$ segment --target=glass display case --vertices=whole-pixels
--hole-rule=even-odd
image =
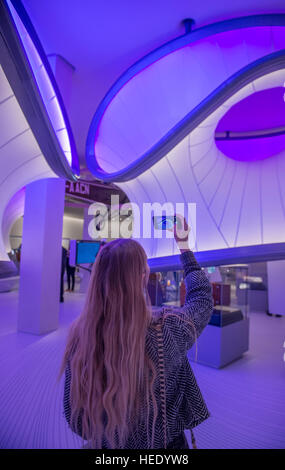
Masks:
[[[214,307],[212,316],[209,323],[214,326],[223,327],[247,318],[248,314],[248,290],[247,286],[248,276],[248,265],[242,264],[237,265],[233,265],[209,267],[202,268],[205,272],[212,285]],[[183,270],[169,271],[151,273],[149,278],[148,289],[152,305],[155,306],[171,306],[174,308],[178,308],[184,305],[186,292],[183,276]]]
[[[247,291],[249,308],[249,312],[259,312],[266,313],[268,310],[268,291],[267,268],[267,262],[257,262],[255,263],[251,263],[247,266],[249,266],[248,276],[246,278],[243,283],[240,283],[239,288],[239,294],[240,296],[244,294],[244,291]]]
[[[221,368],[240,358],[249,348],[249,320],[248,315],[250,284],[249,280],[253,281],[248,274],[248,264],[242,264],[202,267],[212,286],[213,304],[213,311],[209,323],[197,340],[197,358],[193,347],[187,354],[189,359],[211,367]],[[148,290],[154,311],[162,306],[172,306],[174,310],[183,306],[185,302],[186,292],[183,270],[164,270],[160,272],[152,272],[149,277]]]

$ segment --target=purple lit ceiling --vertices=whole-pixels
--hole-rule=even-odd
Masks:
[[[29,18],[26,19],[26,13],[21,6],[21,2],[14,2],[11,0],[6,0],[24,49],[26,54],[46,110],[62,151],[69,166],[77,175],[78,171],[78,159],[75,147],[73,141],[73,137],[65,111],[63,107],[60,103],[60,97],[58,91],[55,89],[56,85],[52,83],[52,72],[47,69],[49,65],[44,55],[39,53],[35,44],[37,38],[32,36],[33,31],[30,23],[25,24],[25,21],[29,23]],[[17,4],[20,10],[16,10]],[[38,48],[42,47],[38,42]],[[27,30],[30,25],[30,32]]]
[[[252,27],[241,18],[231,29],[226,21],[223,25],[224,31],[216,33],[214,24],[211,28],[212,34],[208,33],[196,40],[181,46],[183,42],[195,37],[195,30],[175,44],[182,47],[173,48],[171,43],[165,46],[161,55],[159,49],[127,70],[113,86],[97,109],[90,127],[87,143],[88,164],[96,176],[117,181],[127,194],[130,200],[141,208],[145,202],[196,203],[196,220],[189,220],[193,228],[191,247],[199,251],[285,241],[285,190],[281,180],[285,170],[284,145],[277,145],[279,137],[274,138],[274,146],[270,145],[271,158],[256,159],[251,156],[252,147],[247,146],[248,158],[229,158],[218,146],[215,139],[215,132],[218,124],[225,115],[234,116],[234,107],[243,100],[249,99],[256,103],[250,96],[268,89],[281,89],[284,85],[285,59],[285,26],[261,24],[259,19],[252,19]],[[155,240],[142,238],[141,242],[145,248],[149,257],[164,256],[177,253],[177,249],[172,240],[164,238]],[[274,91],[274,97],[281,100],[277,111],[279,116],[284,102],[282,94]],[[142,226],[144,222],[141,214],[136,226]],[[260,144],[267,150],[263,140],[259,140]],[[275,116],[273,124],[281,122]],[[255,155],[262,150],[254,148]],[[284,21],[284,15],[276,20]],[[258,129],[255,125],[249,130]],[[263,122],[259,119],[257,127]]]
[[[284,99],[285,87],[276,87],[257,92],[250,95],[233,106],[229,110],[222,118],[219,122],[216,128],[216,132],[227,132],[227,131],[239,133],[248,131],[252,133],[254,131],[267,131],[282,128],[283,135],[277,135],[265,137],[248,138],[233,140],[216,140],[216,144],[219,150],[228,156],[236,160],[245,161],[250,161],[261,160],[277,154],[284,150],[285,146],[285,104]]]
[[[137,178],[122,184],[130,199],[137,203],[172,200],[186,203],[190,201],[197,203],[197,235],[194,247],[199,250],[280,241],[279,233],[285,233],[284,216],[284,190],[280,181],[280,176],[284,170],[284,160],[281,154],[258,162],[236,162],[219,151],[213,138],[217,123],[233,105],[247,96],[263,89],[283,86],[283,78],[275,72],[253,82],[236,93],[206,119],[165,156],[154,164]],[[73,96],[68,109],[81,157],[85,154],[86,136],[91,119],[101,100],[123,71],[154,49],[184,33],[182,18],[193,17],[196,21],[195,29],[213,22],[241,16],[262,13],[284,13],[284,1],[240,1],[233,4],[206,0],[201,9],[201,2],[159,0],[155,2],[107,2],[98,4],[92,0],[86,0],[84,9],[76,0],[40,2],[36,0],[23,0],[47,53],[59,53],[75,66]],[[270,28],[251,36],[238,30],[222,47],[211,37],[202,50],[199,78],[193,78],[193,97],[190,90],[186,98],[195,101],[197,84],[204,88],[204,97],[207,86],[214,86],[217,76],[226,80],[233,73],[256,59],[284,48],[284,38],[283,27],[277,35]],[[109,124],[118,138],[109,140],[100,157],[100,164],[110,171],[114,171],[124,164],[116,153],[123,140],[133,138],[123,130],[121,136],[121,120],[111,123],[111,118]],[[123,124],[138,119],[136,136],[144,135],[145,143],[134,139],[134,147],[127,157],[127,161],[138,154],[137,144],[148,150],[153,143],[152,133],[146,132],[147,121],[141,121],[136,111],[131,117],[121,113]],[[177,102],[168,96],[168,82],[176,82],[175,71],[156,80],[167,100],[167,115],[175,122],[178,113]],[[176,248],[163,240],[152,244],[144,243],[149,255],[156,256],[174,253]],[[149,118],[156,102],[156,95],[148,94],[152,81],[145,80],[138,91],[144,99]],[[164,115],[155,124],[163,135]],[[182,59],[173,65],[183,71],[183,54],[176,53]],[[199,60],[193,64],[199,73]],[[108,162],[107,153],[112,157]],[[129,85],[131,91],[132,80]]]
[[[219,122],[215,131],[220,132],[229,130],[234,131],[248,131],[273,128],[281,126],[285,126],[285,103],[284,99],[285,87],[277,87],[263,90],[250,95],[233,106],[230,109]],[[284,84],[285,82],[285,75],[284,77]]]
[[[271,157],[284,151],[285,147],[285,134],[278,136],[253,138],[249,139],[226,141],[228,140],[221,141],[217,141],[216,144],[218,148],[222,153],[231,158],[238,161],[253,161],[262,160]]]
[[[141,158],[143,159],[169,132],[173,132],[173,128],[232,76],[255,61],[262,58],[283,48],[285,44],[285,27],[273,26],[254,26],[240,29],[228,30],[204,37],[168,53],[157,60],[153,59],[151,64],[136,73],[119,88],[115,88],[115,96],[110,97],[97,111],[93,120],[100,119],[96,126],[96,133],[94,137],[95,157],[101,168],[108,173],[123,170]],[[189,35],[190,39],[194,32]]]
[[[148,0],[139,2],[131,0],[100,2],[92,0],[84,0],[84,9],[78,0],[51,0],[47,1],[31,0],[23,0],[24,5],[35,27],[46,54],[60,54],[75,67],[72,98],[67,109],[70,119],[82,165],[85,165],[85,145],[90,122],[98,105],[111,86],[126,69],[144,56],[165,43],[183,34],[185,29],[181,21],[185,18],[194,18],[196,28],[222,20],[248,15],[285,12],[284,0],[239,0],[232,2],[207,0],[199,1],[179,0]]]
[[[9,230],[18,213],[22,210],[23,199],[19,195],[19,190],[28,184],[39,179],[60,177],[75,180],[78,172],[78,160],[73,140],[61,101],[60,95],[56,93],[57,87],[47,63],[47,59],[42,51],[32,27],[21,8],[21,2],[17,2],[18,14],[9,0],[0,3],[1,26],[0,47],[1,60],[0,75],[0,118],[1,122],[0,133],[0,260],[6,260],[9,247]]]

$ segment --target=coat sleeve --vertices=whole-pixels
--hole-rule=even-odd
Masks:
[[[213,309],[212,287],[206,275],[198,263],[193,253],[190,250],[182,253],[180,257],[183,269],[186,288],[186,294],[185,305],[180,309],[176,309],[169,312],[166,311],[164,315],[164,323],[168,330],[170,330],[181,352],[186,353],[193,345],[204,329],[207,325],[211,317]]]

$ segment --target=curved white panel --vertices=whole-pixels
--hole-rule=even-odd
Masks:
[[[219,150],[215,144],[214,131],[219,121],[231,106],[257,90],[283,86],[284,82],[284,71],[276,71],[256,80],[230,98],[225,105],[213,113],[175,147],[172,151],[137,178],[127,183],[117,183],[126,193],[132,202],[133,193],[140,208],[147,201],[163,203],[167,201],[176,202],[197,203],[196,222],[196,239],[192,246],[195,250],[201,251],[285,241],[285,190],[283,182],[285,173],[285,151],[264,160],[245,162],[230,159]],[[170,239],[156,240],[151,245],[150,240],[141,237],[140,241],[146,250],[149,257],[168,256],[179,252]],[[132,184],[132,191],[128,190]]]
[[[271,156],[266,159],[236,160],[225,155],[216,145],[215,134],[218,123],[231,107],[248,96],[264,89],[284,86],[284,72],[285,24],[283,15],[260,15],[226,21],[201,28],[166,44],[140,60],[124,73],[109,91],[95,113],[87,138],[86,157],[90,170],[98,177],[109,182],[113,179],[140,208],[141,241],[149,257],[169,256],[178,252],[173,240],[143,238],[143,204],[148,203],[196,203],[196,220],[189,221],[194,228],[191,241],[191,248],[202,251],[244,246],[266,244],[285,241],[285,189],[281,179],[285,172],[285,150],[275,155],[273,146]]]
[[[78,179],[79,167],[78,158],[68,118],[55,80],[37,35],[21,1],[6,0],[0,3],[1,25],[0,46],[1,56],[0,79],[0,118],[1,122],[0,133],[0,260],[8,259],[7,252],[10,248],[9,241],[9,231],[14,218],[22,208],[18,193],[21,188],[34,181],[44,178],[52,178],[59,177],[74,180]]]
[[[164,56],[132,77],[115,95],[109,103],[101,118],[94,144],[95,148],[95,155],[98,163],[104,171],[108,172],[123,169],[137,160],[158,142],[180,121],[231,76],[258,59],[284,48],[285,44],[284,29],[277,26],[255,26],[240,29],[224,31],[209,37],[203,38],[187,45]],[[239,92],[239,100],[248,95],[248,88],[253,89],[254,84],[247,87]],[[232,99],[224,107],[233,105]],[[206,140],[198,138],[200,143]],[[111,171],[110,164],[115,165]]]
[[[8,215],[6,208],[12,197],[24,186],[38,179],[58,176],[49,167],[42,153],[12,90],[1,66],[0,67],[0,88],[1,92],[0,111],[1,126],[0,131],[0,160],[1,164],[0,181],[0,226],[1,230],[0,243],[0,260],[5,260],[9,259],[7,255],[7,247],[9,250],[9,244],[7,240],[7,235],[9,232],[9,224],[6,218]]]
[[[22,20],[15,9],[11,0],[6,0],[16,25],[17,29],[30,64],[33,71],[34,77],[38,87],[48,115],[64,154],[70,167],[72,166],[72,159],[71,146],[67,130],[67,126],[63,114],[62,110],[59,104],[58,98],[44,64],[36,48],[34,43],[29,34]]]

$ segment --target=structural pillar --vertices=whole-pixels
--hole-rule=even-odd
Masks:
[[[58,178],[50,178],[36,181],[26,186],[26,193],[21,256],[18,316],[18,331],[41,335],[57,329],[58,325],[60,292],[60,283],[62,248],[62,235],[65,189],[65,180]]]
[[[268,289],[268,310],[270,314],[285,315],[285,298],[284,294],[285,286],[285,260],[280,260],[276,261],[267,262]]]

